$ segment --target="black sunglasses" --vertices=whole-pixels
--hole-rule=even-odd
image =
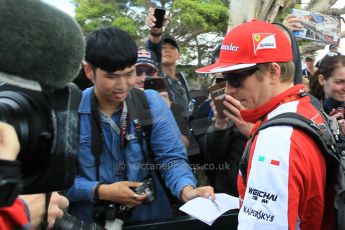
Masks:
[[[150,77],[154,76],[157,72],[157,70],[149,66],[136,66],[136,70],[137,76],[141,76],[144,72],[146,76],[150,76]]]
[[[328,53],[321,59],[316,67],[320,68],[323,67],[324,67],[324,63],[327,63],[328,59],[329,61],[331,57],[333,60],[333,57],[341,56],[341,54],[337,52],[330,52]]]
[[[246,69],[239,72],[225,72],[223,73],[224,79],[228,82],[231,87],[236,88],[240,87],[241,86],[241,82],[247,77],[255,73],[259,68],[256,64],[255,66],[247,68]]]

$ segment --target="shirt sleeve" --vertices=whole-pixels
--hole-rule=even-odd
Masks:
[[[10,206],[8,207],[0,208],[0,229],[5,230],[16,229],[20,226],[20,229],[30,229],[31,226],[30,221],[30,214],[27,206],[23,199],[17,198],[14,203]]]
[[[69,190],[65,192],[66,197],[72,202],[77,201],[87,201],[94,202],[94,189],[99,182],[97,181],[91,181],[79,175],[77,175],[75,181],[73,185]]]
[[[145,90],[152,115],[153,122],[151,138],[151,145],[155,160],[159,167],[162,176],[167,186],[173,194],[174,196],[179,197],[181,191],[186,185],[190,185],[196,188],[196,180],[189,165],[186,151],[181,139],[181,135],[171,111],[162,98],[156,91],[150,90]]]
[[[238,229],[288,229],[288,193],[289,171],[290,141],[290,137],[293,129],[289,127],[280,128],[275,127],[265,129],[259,133],[250,150],[252,157],[249,162],[247,184],[243,201],[239,214],[239,222]]]
[[[146,44],[146,47],[151,50],[155,54],[157,58],[157,62],[160,63],[162,58],[161,51],[161,49],[162,43],[160,42],[156,44],[151,42],[151,41],[149,38]]]

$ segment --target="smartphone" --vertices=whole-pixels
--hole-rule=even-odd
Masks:
[[[165,78],[146,78],[144,82],[144,89],[151,89],[155,90],[159,92],[167,91],[167,85],[164,79]]]
[[[223,77],[217,77],[216,76],[215,81],[216,84],[221,82],[225,81],[225,78]]]
[[[225,114],[223,112],[224,107],[223,104],[223,99],[224,101],[226,82],[224,81],[221,82],[216,84],[208,88],[208,91],[211,95],[211,97],[214,102],[215,107],[220,118],[225,118]]]
[[[163,23],[165,14],[166,11],[164,9],[156,8],[154,11],[154,16],[156,19],[155,25],[154,28],[161,28],[163,27]]]

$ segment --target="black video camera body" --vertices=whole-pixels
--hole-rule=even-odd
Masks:
[[[80,100],[80,91],[78,87],[70,82],[65,88],[51,92],[42,92],[40,85],[36,82],[12,76],[1,77],[0,82],[0,120],[12,125],[16,130],[19,140],[21,149],[17,159],[21,162],[21,171],[23,175],[24,183],[23,193],[28,194],[55,191],[67,189],[74,183],[76,171],[76,154],[79,142],[78,115],[78,108]]]

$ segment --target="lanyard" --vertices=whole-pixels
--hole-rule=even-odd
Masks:
[[[125,101],[121,104],[120,109],[121,113],[120,122],[120,127],[109,117],[101,113],[103,118],[107,121],[113,130],[119,135],[120,135],[121,141],[121,148],[124,148],[125,144],[126,137],[127,133],[128,117],[128,110],[126,102]]]

